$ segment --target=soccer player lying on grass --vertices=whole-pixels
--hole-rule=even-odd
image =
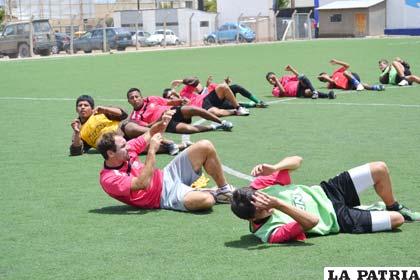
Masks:
[[[326,98],[333,99],[337,97],[332,90],[328,94],[317,91],[313,86],[311,82],[305,75],[300,75],[292,66],[288,65],[285,67],[285,71],[289,71],[293,73],[293,75],[285,75],[281,77],[277,78],[275,73],[269,71],[266,75],[266,80],[273,86],[272,95],[276,97],[297,97],[317,99],[318,98]]]
[[[71,126],[73,130],[72,141],[70,148],[70,155],[74,156],[81,155],[86,152],[91,148],[96,148],[96,143],[100,136],[107,132],[113,131],[117,131],[123,135],[128,139],[134,138],[147,132],[149,128],[137,124],[126,120],[127,114],[124,110],[114,107],[106,107],[102,106],[94,107],[94,99],[88,95],[80,95],[76,101],[76,111],[79,117],[72,121]],[[168,152],[173,155],[179,151],[179,147],[172,141],[166,139],[158,152]]]
[[[172,109],[176,112],[170,121],[166,129],[167,132],[189,134],[221,129],[229,132],[233,127],[231,122],[224,120],[223,121],[215,115],[204,109],[192,106],[181,106],[184,103],[182,99],[175,100],[165,99],[161,97],[151,96],[143,98],[141,92],[138,88],[130,88],[127,93],[127,97],[129,104],[133,107],[133,111],[129,117],[130,120],[140,125],[149,127],[161,119],[164,112]],[[215,122],[218,124],[204,125],[193,125],[191,124],[193,116],[198,116],[204,119]]]
[[[389,84],[403,86],[412,85],[413,82],[420,84],[420,77],[412,74],[410,69],[410,65],[402,59],[397,57],[390,66],[389,62],[385,59],[381,59],[379,62],[379,68],[382,72],[379,79],[382,84]]]
[[[181,83],[185,85],[182,89],[179,94],[181,97],[189,100],[188,105],[194,106],[205,109],[219,117],[235,115],[242,116],[249,116],[249,110],[241,106],[236,99],[236,98],[229,86],[225,83],[219,84],[218,85],[214,84],[210,87],[204,88],[201,84],[198,78],[194,77],[186,78],[182,80],[176,80],[172,81],[171,86],[174,88],[180,85]]]
[[[324,235],[340,232],[349,233],[365,233],[392,230],[400,226],[406,221],[420,221],[420,213],[412,211],[398,203],[394,198],[388,168],[384,162],[374,162],[353,168],[315,186],[310,187],[301,185],[291,184],[290,172],[300,166],[302,158],[296,156],[286,158],[274,165],[268,164],[257,165],[252,172],[252,176],[258,176],[251,184],[251,186],[234,191],[231,204],[231,209],[237,217],[250,221],[250,231],[264,242],[277,243],[305,239],[305,233]],[[358,195],[372,185],[387,207],[385,211],[371,211],[354,208],[360,204]],[[280,186],[271,186],[276,184]]]
[[[326,72],[319,73],[318,80],[322,82],[326,82],[329,89],[355,90],[360,91],[364,89],[368,90],[372,90],[381,91],[385,89],[383,85],[370,85],[366,83],[362,83],[360,77],[357,73],[348,71],[350,66],[348,63],[334,59],[329,62],[333,65],[337,65],[342,66],[335,70],[330,77]]]
[[[177,156],[162,170],[155,168],[156,160],[155,155],[162,140],[162,135],[172,116],[175,112],[171,110],[164,113],[161,120],[157,122],[144,134],[127,142],[124,138],[113,132],[104,134],[99,140],[97,148],[105,159],[104,167],[100,173],[100,183],[105,192],[115,199],[132,206],[147,209],[155,209],[159,208],[183,211],[196,211],[210,209],[216,202],[225,203],[229,202],[234,188],[228,184],[222,170],[222,166],[214,146],[207,140],[202,140],[192,145]],[[200,177],[202,172],[202,166],[214,180],[219,188],[215,191],[196,191],[189,186]],[[144,164],[139,161],[138,155],[149,146]]]

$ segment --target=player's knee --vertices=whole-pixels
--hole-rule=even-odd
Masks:
[[[389,170],[385,162],[379,161],[380,162],[375,162],[371,163],[371,167],[372,173],[379,175],[381,177],[389,174]]]
[[[224,91],[227,90],[228,86],[227,84],[223,83],[221,84],[219,84],[216,88],[216,92]]]
[[[212,152],[215,151],[215,148],[212,142],[206,139],[204,139],[197,142],[196,143],[197,147],[201,150],[208,152]]]
[[[403,216],[398,212],[392,211],[393,212],[389,212],[391,221],[391,228],[394,229],[398,228],[399,227],[403,224],[404,224],[405,220]]]

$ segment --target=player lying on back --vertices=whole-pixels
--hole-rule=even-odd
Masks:
[[[290,172],[300,167],[302,158],[295,156],[285,158],[275,165],[267,164],[259,164],[252,170],[252,175],[257,177],[250,186],[234,191],[231,203],[231,209],[236,216],[249,221],[251,232],[264,242],[277,243],[306,239],[305,233],[312,233],[322,235],[341,232],[348,233],[367,233],[392,230],[397,228],[407,221],[420,221],[420,213],[412,211],[397,202],[393,195],[391,181],[388,169],[384,162],[373,162],[353,168],[317,185],[311,187],[302,185],[291,184]],[[386,211],[375,211],[363,210],[355,207],[360,205],[359,194],[373,185],[376,192],[385,204]]]

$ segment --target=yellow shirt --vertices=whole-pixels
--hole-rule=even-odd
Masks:
[[[82,125],[80,134],[83,141],[92,147],[96,148],[96,141],[105,133],[113,131],[117,131],[119,125],[119,121],[110,120],[103,114],[96,114],[98,115],[93,115]]]

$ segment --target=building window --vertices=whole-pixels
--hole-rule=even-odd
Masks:
[[[330,17],[330,22],[341,22],[342,20],[342,15],[340,14],[335,14]]]
[[[200,21],[200,27],[209,27],[209,21]]]
[[[185,1],[185,8],[188,8],[193,9],[193,1]]]
[[[166,1],[164,2],[160,2],[159,5],[161,9],[166,9],[173,8],[173,1]]]
[[[178,22],[168,22],[167,21],[166,26],[178,26]],[[162,23],[156,23],[156,27],[160,27],[162,26],[163,28],[164,24]]]

